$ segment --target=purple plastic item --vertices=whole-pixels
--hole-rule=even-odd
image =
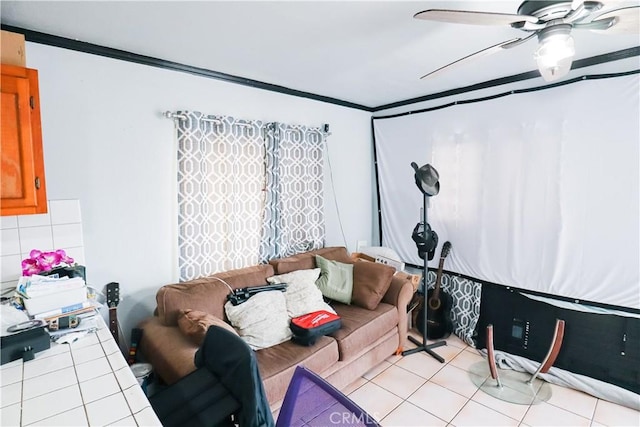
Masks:
[[[350,399],[315,373],[301,366],[297,366],[289,385],[275,427],[310,427],[343,426],[371,426],[380,427],[373,417],[367,413]]]

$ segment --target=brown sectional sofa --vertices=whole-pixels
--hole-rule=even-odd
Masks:
[[[342,328],[329,336],[321,337],[313,346],[307,347],[289,341],[255,352],[267,396],[271,405],[279,403],[283,398],[296,366],[303,365],[325,378],[337,388],[344,387],[397,351],[405,343],[407,332],[407,306],[412,297],[414,289],[410,279],[396,275],[392,279],[390,287],[374,310],[334,302],[330,303],[342,319]],[[222,279],[234,288],[267,284],[267,277],[297,270],[315,268],[315,255],[341,262],[353,262],[344,247],[328,247],[259,265],[216,274],[210,277],[164,286],[156,293],[157,307],[156,315],[142,322],[143,336],[140,345],[140,352],[146,360],[153,365],[155,374],[168,384],[174,383],[196,370],[194,355],[198,347],[183,334],[177,325],[177,319],[180,309],[190,309],[206,312],[226,321],[224,306],[229,289],[213,276]]]

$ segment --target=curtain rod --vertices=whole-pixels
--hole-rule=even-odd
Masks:
[[[175,120],[187,120],[187,118],[185,115],[174,113],[170,111],[166,111],[163,113],[163,117]],[[200,120],[204,121],[213,122],[221,124],[222,122],[221,120],[213,118],[201,118]]]
[[[163,113],[163,117],[175,120],[187,120],[187,117],[184,115],[171,112],[167,110]],[[202,118],[199,120],[206,121],[221,124],[222,122],[221,120],[213,118]],[[325,134],[329,134],[329,124],[326,123],[321,126],[322,130]],[[237,122],[236,125],[243,126],[252,126],[248,123]]]
[[[174,113],[170,111],[165,111],[163,114],[164,117],[169,118],[174,120],[178,120],[182,121],[187,120],[187,116],[180,114]],[[222,120],[214,118],[203,117],[199,120],[206,122],[211,122],[222,126]],[[251,127],[251,124],[238,121],[233,125],[244,127]]]

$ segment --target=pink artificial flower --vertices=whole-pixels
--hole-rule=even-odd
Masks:
[[[72,257],[68,256],[64,250],[60,249],[59,249],[54,252],[60,257],[60,262],[70,265],[74,263],[74,259]]]
[[[43,253],[42,251],[35,249],[34,249],[30,251],[29,257],[34,260],[37,260]]]
[[[29,276],[51,270],[63,264],[70,266],[74,265],[74,259],[66,254],[64,250],[60,249],[53,251],[44,252],[36,249],[30,251],[30,256],[22,261],[22,271],[24,276]]]
[[[60,263],[61,259],[60,255],[55,252],[44,252],[38,257],[37,261],[43,271],[51,270],[55,266],[56,266]]]
[[[28,258],[22,261],[22,272],[24,276],[31,276],[31,275],[40,273],[42,271],[36,259]]]

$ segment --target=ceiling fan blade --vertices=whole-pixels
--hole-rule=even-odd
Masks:
[[[597,23],[612,18],[614,19],[613,25],[605,29],[594,29],[594,31],[602,32],[608,34],[620,33],[639,34],[640,32],[640,6],[633,6],[609,11],[602,14],[592,21],[592,23]]]
[[[563,19],[564,22],[569,23],[580,20],[590,13],[585,7],[584,1],[578,1],[574,0],[571,6],[571,10]]]
[[[599,32],[606,30],[612,26],[616,23],[615,17],[611,17],[604,19],[600,19],[586,23],[576,23],[572,24],[573,29],[584,30],[599,30]]]
[[[518,38],[499,43],[471,54],[446,65],[422,76],[421,80],[439,74],[443,71],[452,69],[478,58],[492,54],[502,50],[514,47],[535,36],[535,34],[533,34],[524,38]]]
[[[539,21],[537,17],[526,15],[482,12],[438,9],[428,9],[415,14],[414,18],[418,19],[442,22],[481,25],[510,25],[516,23],[522,23],[526,22],[535,23]]]
[[[584,2],[583,0],[573,0],[571,5],[571,9],[574,10],[576,10],[578,7],[583,6]]]

